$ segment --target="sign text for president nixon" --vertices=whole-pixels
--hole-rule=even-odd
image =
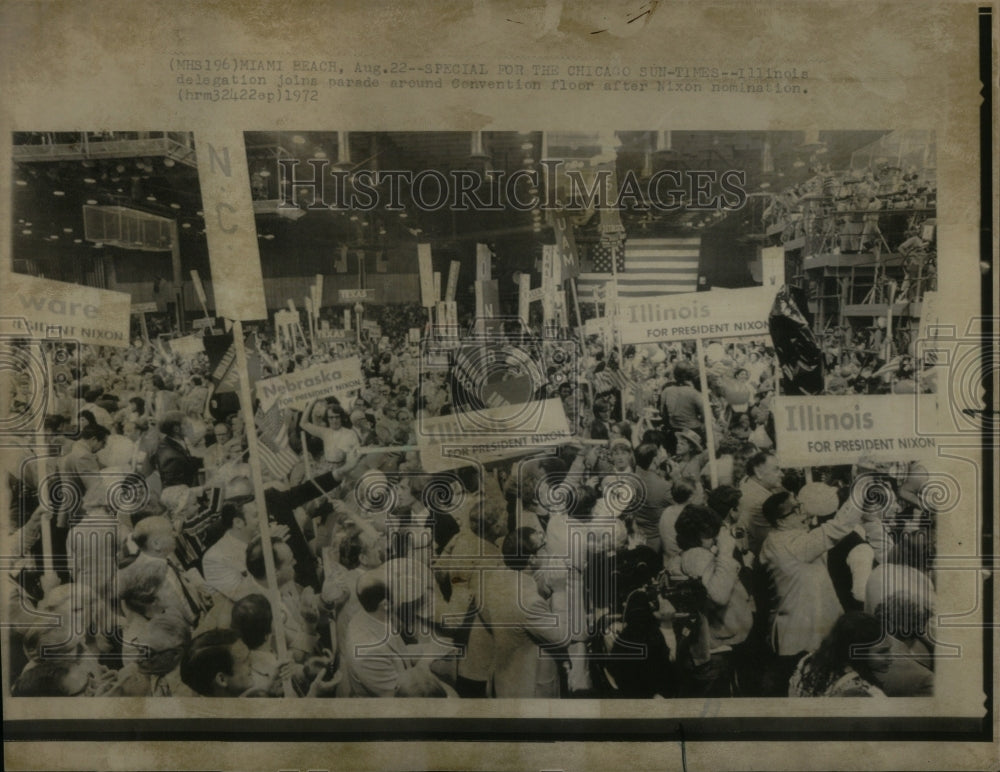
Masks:
[[[623,344],[632,344],[714,337],[732,337],[767,334],[769,314],[777,291],[774,287],[755,287],[746,289],[716,290],[700,293],[684,293],[645,300],[620,302],[620,326]]]
[[[105,290],[13,273],[5,276],[7,304],[4,312],[25,320],[30,330],[40,337],[59,337],[89,344],[129,347],[131,296],[127,293]]]
[[[778,463],[788,466],[808,466],[855,463],[863,456],[878,461],[895,461],[934,457],[938,453],[935,438],[916,434],[914,426],[914,395],[825,395],[821,396],[778,396],[775,400],[774,416]],[[917,399],[932,399],[935,395],[918,395]]]
[[[554,398],[523,404],[509,405],[426,419],[421,422],[417,434],[418,442],[421,446],[421,462],[425,470],[433,473],[477,463],[484,464],[529,454],[571,440],[573,436],[560,399]]]
[[[281,408],[300,409],[307,407],[313,401],[332,396],[341,397],[349,392],[363,389],[364,385],[360,362],[356,356],[350,358],[313,366],[303,370],[259,381],[257,385],[257,393],[263,408],[268,409],[277,401]]]

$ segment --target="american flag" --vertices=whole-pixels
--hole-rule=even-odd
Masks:
[[[603,239],[590,250],[594,272],[580,274],[577,280],[577,291],[582,303],[592,299],[593,290],[611,281],[612,260],[615,261],[619,298],[626,299],[696,291],[700,252],[700,237],[673,237],[667,238],[630,239],[623,241],[615,239]]]
[[[595,374],[593,379],[595,391],[601,393],[612,390],[625,391],[631,388],[633,384],[621,370],[606,368]]]
[[[279,480],[286,479],[290,471],[298,462],[299,458],[289,446],[287,426],[277,400],[267,411],[258,410],[255,422],[257,427],[259,440],[258,446],[262,465],[273,477]]]

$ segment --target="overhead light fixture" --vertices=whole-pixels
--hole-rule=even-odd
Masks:
[[[75,244],[80,244],[82,243],[82,239],[78,238],[77,238],[72,242]]]
[[[25,235],[32,235],[33,231],[30,229],[28,229],[27,228],[22,230],[22,234]]]
[[[175,166],[175,162],[172,158],[166,157],[163,162],[166,167],[170,168],[174,166]]]
[[[85,177],[84,179],[83,177],[83,182],[87,184],[94,184],[96,183],[96,179],[91,177]]]
[[[279,216],[295,221],[306,215],[306,210],[296,207],[279,207],[276,211]]]
[[[68,234],[73,232],[73,228],[71,227],[63,227],[63,232]]]
[[[170,206],[171,208],[177,210],[181,209],[181,205],[175,202],[176,203],[171,203]]]
[[[57,197],[61,197],[65,196],[65,192],[61,190],[53,190],[53,195]]]
[[[183,223],[182,223],[181,227],[185,229],[187,229],[191,228],[191,224],[187,222]]]
[[[16,184],[17,186],[21,186],[23,187],[28,185],[27,181],[22,179],[18,179],[16,180]]]
[[[97,205],[97,200],[93,199],[89,199],[85,201],[87,205]]]
[[[299,145],[303,145],[306,141],[304,136],[298,135],[294,135],[292,138],[293,143]]]

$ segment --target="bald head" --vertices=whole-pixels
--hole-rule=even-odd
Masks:
[[[176,545],[174,527],[168,518],[156,515],[144,518],[135,527],[132,537],[136,544],[143,552],[156,557],[166,557],[173,553]]]

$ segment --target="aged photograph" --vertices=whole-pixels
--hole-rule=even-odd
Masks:
[[[244,147],[267,318],[218,319],[212,289],[228,279],[211,273],[197,169],[207,161],[190,133],[25,132],[14,135],[14,270],[33,281],[68,283],[125,297],[129,312],[117,332],[101,304],[58,312],[66,298],[30,281],[21,292],[24,322],[8,344],[28,364],[12,379],[6,414],[22,418],[19,471],[8,476],[11,527],[22,550],[10,589],[15,617],[5,652],[11,697],[548,698],[918,697],[934,693],[934,498],[921,495],[928,469],[905,454],[887,462],[850,443],[787,462],[773,413],[777,394],[896,393],[920,380],[908,348],[924,294],[935,289],[933,135],[896,131],[661,131],[386,132],[334,130],[245,132]]]
[[[0,1],[0,569],[0,674],[5,770],[574,770],[961,770],[994,768],[997,752],[997,411],[996,2],[672,2],[668,0],[475,0],[203,3],[198,0]]]

